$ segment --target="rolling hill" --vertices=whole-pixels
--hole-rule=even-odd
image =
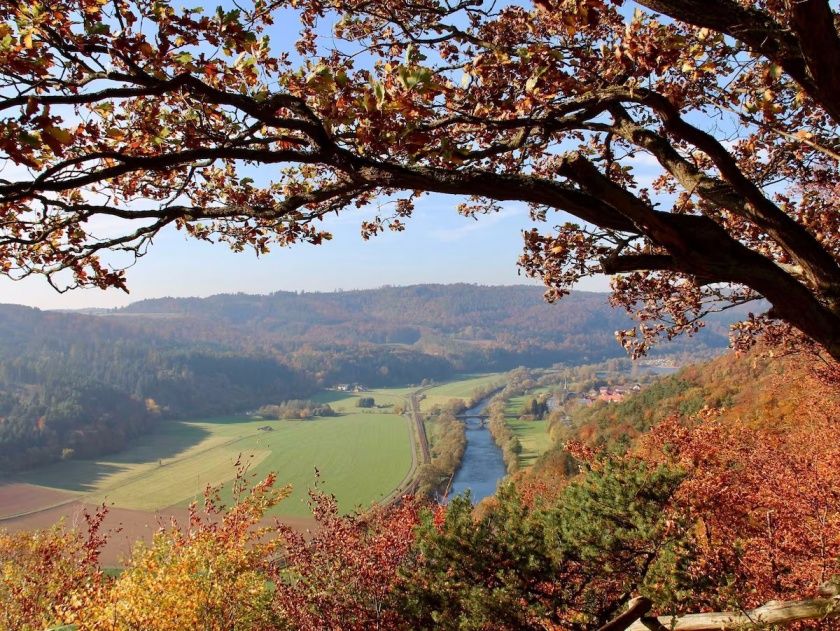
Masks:
[[[624,354],[614,339],[614,330],[630,325],[627,315],[609,307],[605,294],[576,292],[555,306],[544,302],[540,287],[459,285],[423,285],[328,293],[279,292],[267,295],[220,295],[207,298],[168,298],[140,301],[122,309],[79,312],[49,312],[12,305],[0,305],[0,453],[6,468],[17,468],[79,454],[91,455],[120,449],[133,437],[148,430],[158,419],[218,415],[309,395],[318,387],[357,381],[372,386],[406,385],[428,379],[443,380],[457,373],[507,370],[519,365],[545,366],[557,363],[589,363]],[[705,349],[725,346],[728,320],[714,318],[693,344]],[[686,349],[684,342],[663,347],[672,352]]]

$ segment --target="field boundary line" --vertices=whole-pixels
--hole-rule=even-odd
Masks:
[[[70,493],[77,493],[74,497],[46,506],[9,515],[0,516],[0,523],[29,516],[64,506],[76,502],[85,502],[95,496],[99,496],[115,490],[121,487],[144,479],[159,471],[161,468],[191,460],[195,457],[201,456],[216,449],[225,448],[252,437],[258,435],[259,430],[252,433],[237,437],[216,445],[203,449],[184,458],[176,459],[156,467],[152,466],[129,477],[119,483],[98,490],[82,492],[64,491]],[[17,478],[16,483],[29,484],[47,489],[56,489],[45,485],[33,484]],[[161,510],[169,507],[161,507]]]

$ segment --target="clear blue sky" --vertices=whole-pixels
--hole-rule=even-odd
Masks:
[[[22,304],[46,309],[120,306],[144,298],[167,296],[203,296],[229,292],[268,293],[280,290],[328,291],[421,283],[540,284],[537,280],[518,275],[516,262],[522,250],[522,230],[533,226],[524,205],[508,204],[501,214],[480,217],[477,221],[458,215],[455,208],[462,199],[446,196],[429,196],[422,199],[405,232],[384,234],[367,242],[361,239],[358,229],[362,220],[373,215],[372,211],[347,212],[326,222],[326,226],[334,235],[334,240],[318,247],[303,244],[288,248],[276,248],[269,255],[257,258],[253,252],[233,253],[225,246],[197,242],[172,229],[159,235],[149,253],[127,272],[130,295],[118,290],[76,290],[61,294],[54,291],[43,278],[35,277],[16,282],[0,276],[0,302]],[[288,42],[297,27],[296,19],[279,21],[271,33],[273,42]],[[581,283],[580,289],[606,291],[609,287],[607,278],[594,278]],[[570,219],[567,215],[557,214],[539,227],[545,231]],[[637,175],[644,179],[653,170],[643,161],[637,167]],[[257,181],[270,178],[269,172],[255,173]]]
[[[120,306],[143,298],[167,296],[203,296],[229,292],[268,293],[279,290],[329,291],[434,282],[443,283],[465,282],[485,284],[540,283],[517,274],[516,261],[522,250],[521,230],[533,226],[524,205],[510,205],[501,213],[473,220],[458,215],[455,209],[460,199],[446,196],[429,196],[421,202],[414,217],[403,233],[385,233],[365,243],[359,235],[359,224],[370,212],[358,211],[331,218],[325,225],[333,232],[334,239],[320,246],[301,244],[288,248],[276,248],[268,255],[257,258],[253,252],[233,253],[225,246],[197,242],[172,229],[158,236],[148,255],[127,271],[130,296],[119,290],[77,290],[58,295],[42,278],[34,277],[17,283],[0,277],[0,302],[25,304],[46,309]],[[581,285],[582,289],[607,290],[607,279],[596,279]],[[568,217],[558,215],[554,223],[562,223]]]

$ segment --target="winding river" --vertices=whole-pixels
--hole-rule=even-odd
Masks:
[[[463,415],[466,425],[466,435],[467,443],[461,465],[453,479],[449,495],[455,496],[470,490],[473,501],[477,502],[494,493],[498,483],[507,473],[501,450],[494,442],[489,430],[478,416],[484,412],[492,397],[488,397],[474,407],[467,410]]]

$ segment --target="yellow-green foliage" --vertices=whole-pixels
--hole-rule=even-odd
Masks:
[[[190,523],[158,532],[150,545],[138,543],[125,570],[109,585],[107,590],[68,618],[85,630],[132,631],[139,629],[159,631],[181,631],[187,629],[200,629],[208,631],[253,630],[271,628],[273,615],[270,606],[272,594],[265,563],[278,551],[281,541],[276,537],[266,537],[271,528],[260,528],[258,524],[267,511],[289,494],[288,487],[276,489],[272,475],[249,492],[244,492],[245,478],[238,476],[235,484],[237,497],[234,505],[228,512],[220,513],[211,506],[209,515],[203,515],[193,508]]]
[[[35,532],[6,533],[0,530],[0,630],[39,631],[71,618],[75,610],[85,605],[89,592],[96,591],[101,578],[94,548],[88,539],[78,531],[66,529],[60,524],[49,529]]]

